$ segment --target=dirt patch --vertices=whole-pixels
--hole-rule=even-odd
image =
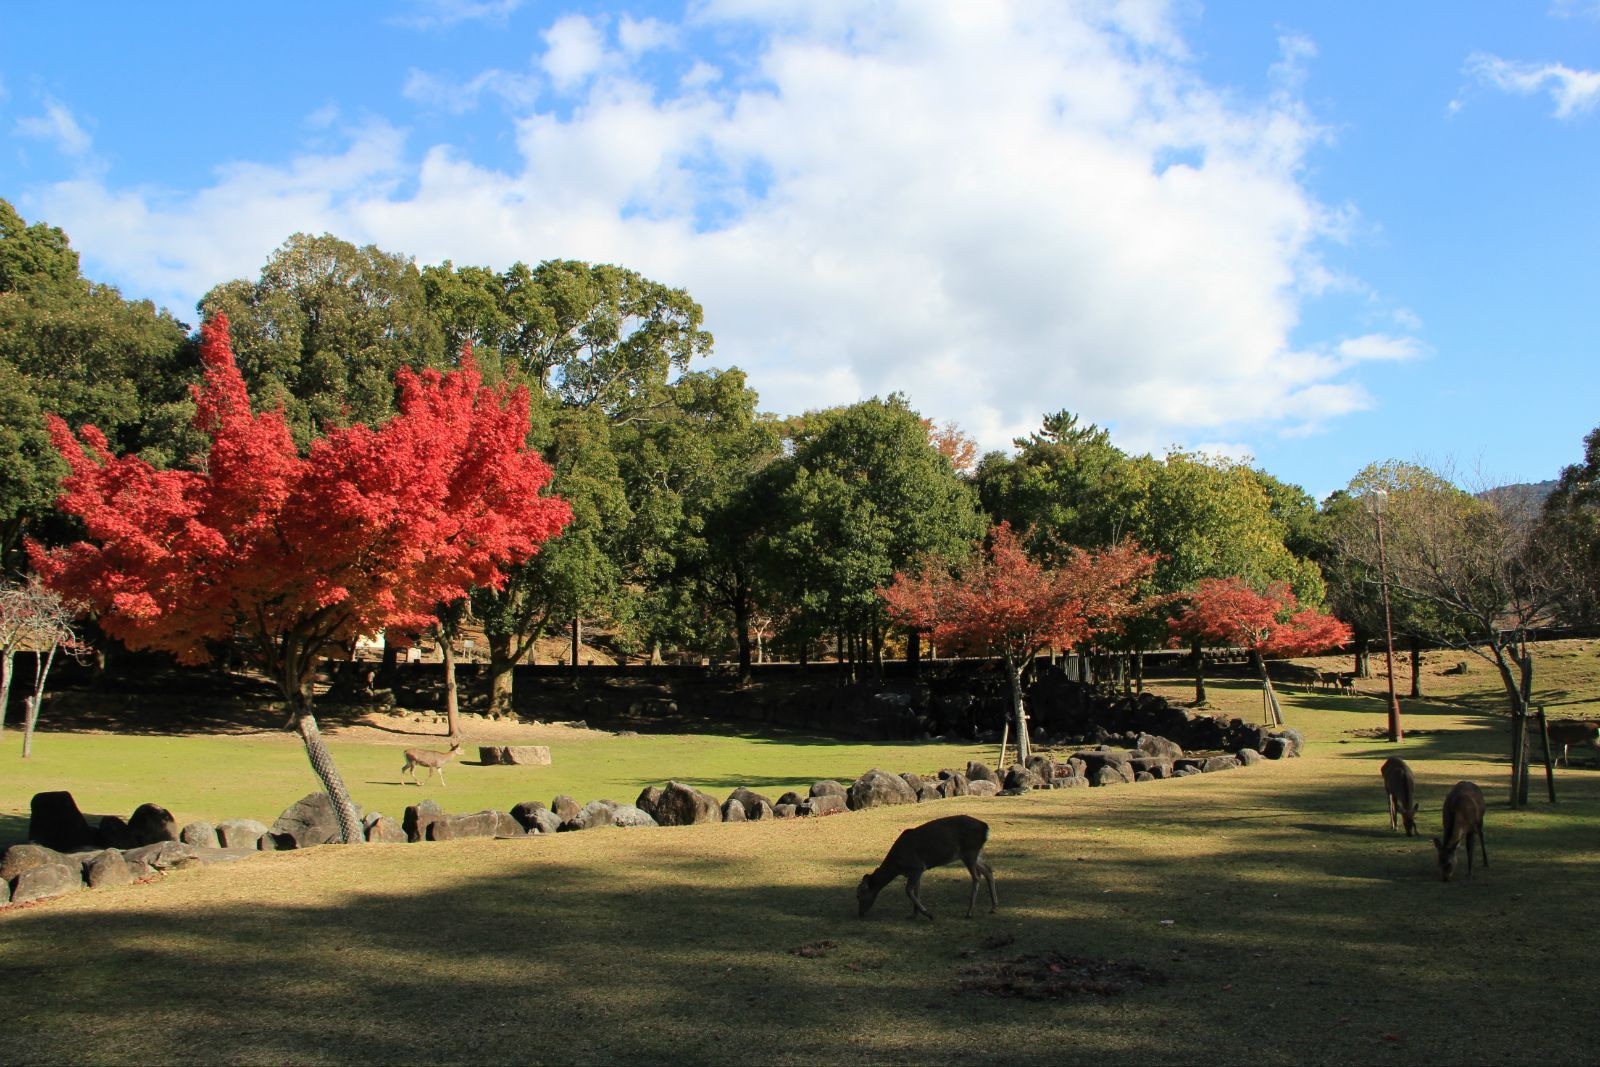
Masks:
[[[555,744],[565,741],[602,736],[606,733],[575,723],[518,722],[486,719],[473,715],[462,715],[461,720],[462,733],[458,738],[467,749],[476,744]],[[361,718],[331,726],[322,722],[324,734],[342,741],[372,744],[414,744],[418,738],[445,740],[447,736],[444,725],[434,723],[431,715],[424,719],[402,714],[368,711]]]
[[[972,965],[962,970],[958,986],[959,990],[991,996],[1039,1000],[1067,999],[1083,996],[1115,996],[1167,981],[1163,974],[1136,962],[1076,957],[1056,950],[1047,950],[1004,961]]]

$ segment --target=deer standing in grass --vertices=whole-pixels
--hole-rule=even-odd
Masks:
[[[917,896],[925,869],[946,865],[960,858],[973,880],[967,918],[971,918],[978,894],[980,876],[986,881],[991,901],[991,912],[996,910],[998,903],[992,870],[982,856],[988,833],[988,824],[970,816],[956,815],[934,820],[901,833],[878,868],[864,876],[857,889],[859,916],[865,916],[884,887],[901,875],[906,878],[906,892],[913,906],[912,919],[924,914],[930,921],[934,918]]]
[[[1388,799],[1391,830],[1398,828],[1396,824],[1402,820],[1407,837],[1417,835],[1415,820],[1418,807],[1414,800],[1414,774],[1404,760],[1391,757],[1382,764],[1381,773]]]
[[[428,774],[424,781],[429,780],[435,772],[439,775],[442,785],[446,784],[443,771],[444,765],[457,755],[462,746],[462,742],[455,742],[447,753],[424,749],[408,749],[404,751],[405,762],[402,769],[402,774],[410,772],[412,784],[423,785],[416,780],[415,768],[419,766],[428,768]]]
[[[1562,763],[1570,767],[1568,752],[1571,745],[1589,744],[1600,753],[1600,741],[1596,740],[1600,732],[1600,724],[1590,721],[1569,720],[1549,720],[1546,729],[1550,744],[1560,746]]]
[[[1445,799],[1443,806],[1443,822],[1444,836],[1432,838],[1443,880],[1449,881],[1453,873],[1459,848],[1465,841],[1468,877],[1472,874],[1473,858],[1472,845],[1474,836],[1482,854],[1483,866],[1488,864],[1483,829],[1485,803],[1479,786],[1469,781],[1461,781],[1455,785]]]

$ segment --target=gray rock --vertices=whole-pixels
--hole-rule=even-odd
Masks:
[[[487,766],[499,765],[504,761],[504,749],[499,746],[478,746],[480,764]]]
[[[1254,765],[1262,761],[1263,757],[1261,753],[1255,749],[1251,748],[1242,748],[1235,754],[1241,765],[1246,767]]]
[[[633,805],[617,804],[612,811],[612,825],[621,828],[631,828],[654,827],[659,825],[655,819],[647,812]]]
[[[996,782],[986,779],[979,779],[968,782],[966,795],[975,796],[996,796],[999,792],[999,787]]]
[[[724,822],[737,822],[748,821],[744,805],[737,800],[730,797],[721,807],[722,818]]]
[[[982,762],[974,760],[968,763],[965,773],[969,782],[987,781],[995,784],[998,790],[1000,779],[993,769]]]
[[[158,805],[148,803],[139,806],[133,813],[128,822],[129,829],[138,845],[147,845],[165,841],[178,841],[178,830],[175,820],[170,812]]]
[[[1202,771],[1206,773],[1235,769],[1241,766],[1240,762],[1234,755],[1217,755],[1205,759],[1201,767]]]
[[[902,772],[899,776],[911,790],[913,794],[919,797],[922,791],[923,781],[921,777],[913,772]]]
[[[813,797],[824,795],[835,795],[843,797],[848,797],[848,790],[840,783],[833,780],[823,780],[814,783],[810,788],[808,796]]]
[[[98,855],[94,860],[83,867],[83,879],[90,888],[99,888],[111,886],[130,884],[134,881],[133,870],[121,853],[115,850],[106,850]]]
[[[526,833],[520,824],[506,812],[490,810],[467,814],[443,815],[432,820],[427,827],[427,840],[437,841],[452,840],[471,837],[522,836]]]
[[[142,863],[159,872],[199,863],[199,853],[195,846],[188,845],[175,841],[165,841],[138,847],[124,853],[125,861],[136,863]]]
[[[12,881],[29,869],[54,864],[70,864],[75,862],[60,852],[42,845],[33,843],[23,843],[10,846],[0,856],[0,881]]]
[[[786,806],[791,806],[797,808],[807,799],[796,792],[789,791],[782,794],[773,807]]]
[[[530,745],[506,746],[501,751],[501,762],[518,766],[539,766],[551,764],[551,755],[548,746]]]
[[[859,777],[849,788],[847,804],[851,810],[859,810],[873,807],[915,803],[917,798],[911,787],[899,776],[874,768]]]
[[[1274,760],[1290,758],[1296,755],[1292,740],[1282,737],[1269,737],[1263,745],[1261,752],[1262,757],[1269,760]]]
[[[525,832],[540,832],[540,825],[536,812],[549,810],[543,803],[536,801],[525,801],[514,805],[510,810],[510,814],[523,828]]]
[[[797,817],[801,814],[798,805],[781,802],[773,806],[773,813],[775,818],[784,819]]]
[[[68,851],[93,845],[96,835],[79,809],[71,793],[67,791],[51,791],[34,794],[31,801],[28,840],[61,851]]]
[[[744,808],[744,815],[746,819],[752,819],[759,818],[757,812],[764,804],[769,815],[772,802],[768,798],[745,787],[741,786],[736,788],[730,793],[729,800],[738,802]]]
[[[0,879],[0,905],[5,905],[9,903],[11,899],[11,891],[9,881]]]
[[[154,878],[158,872],[147,864],[141,862],[129,861],[125,859],[131,878],[135,883]]]
[[[216,828],[208,822],[202,821],[196,821],[185,825],[180,832],[179,840],[184,843],[202,847],[216,848],[221,846]]]
[[[1046,787],[1047,780],[1031,769],[1020,764],[1014,764],[1007,768],[1002,784],[1005,789],[1013,789],[1022,792]]]
[[[259,821],[251,819],[228,819],[217,824],[216,831],[219,845],[224,848],[256,848],[262,836],[269,832],[269,827]]]
[[[636,799],[634,806],[654,816],[664,792],[660,786],[646,786]]]
[[[655,814],[657,824],[664,826],[689,825],[722,822],[721,807],[713,797],[693,787],[670,780],[666,785]]]
[[[1140,770],[1135,773],[1135,782],[1147,782],[1156,780],[1155,776],[1148,772]]]
[[[63,895],[83,889],[85,885],[78,864],[47,863],[29,868],[19,874],[12,889],[11,902],[17,904]]]
[[[1127,784],[1132,781],[1132,774],[1124,769],[1124,765],[1112,763],[1106,763],[1088,775],[1088,780],[1092,786],[1099,787]]]
[[[403,827],[395,821],[385,816],[377,815],[368,821],[365,828],[366,840],[370,843],[397,844],[408,843],[409,839]]]
[[[1164,737],[1148,734],[1140,734],[1137,739],[1136,744],[1137,749],[1151,756],[1170,761],[1182,758],[1184,754],[1182,747],[1176,743]]]
[[[427,840],[427,829],[431,822],[443,816],[444,812],[434,800],[426,799],[415,805],[408,806],[403,813],[402,826],[410,842],[417,842]]]
[[[798,814],[802,816],[819,816],[843,812],[848,810],[847,798],[833,794],[824,794],[819,796],[810,797],[801,804],[798,809]]]
[[[1142,773],[1156,779],[1163,779],[1171,776],[1173,765],[1172,760],[1166,758],[1151,756],[1139,756],[1130,761],[1130,765],[1134,771],[1136,776]]]
[[[952,771],[941,771],[938,787],[939,793],[942,798],[968,795],[968,780],[963,772],[950,770]]]
[[[268,830],[273,836],[285,835],[293,840],[295,848],[305,848],[323,844],[341,842],[343,839],[332,800],[325,792],[309,793],[285,810]],[[356,813],[359,819],[362,810],[357,806]]]
[[[564,823],[576,818],[582,808],[572,797],[565,795],[556,795],[550,805],[550,810],[554,812],[558,819]]]
[[[917,799],[919,803],[927,802],[942,799],[940,788],[941,783],[933,780],[922,780],[917,791]]]
[[[767,820],[775,817],[774,806],[764,798],[760,798],[752,805],[746,805],[747,818],[752,821]]]
[[[1271,740],[1282,740],[1287,746],[1286,757],[1297,757],[1302,754],[1304,746],[1303,737],[1297,729],[1285,727],[1280,729],[1273,731],[1267,744],[1271,745]],[[1265,745],[1262,749],[1263,755],[1269,758],[1285,758],[1268,755]]]
[[[1052,785],[1056,788],[1088,788],[1090,784],[1087,778],[1075,776],[1069,776],[1067,777],[1061,777],[1053,780]]]

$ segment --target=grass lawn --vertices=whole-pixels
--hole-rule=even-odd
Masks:
[[[1411,739],[1397,749],[1363,734],[1383,724],[1382,702],[1362,697],[1289,696],[1286,713],[1311,739],[1305,759],[1137,786],[934,803],[807,820],[280,853],[0,912],[0,1060],[7,1063],[778,1062],[1591,1062],[1588,1010],[1600,981],[1589,912],[1600,891],[1600,771],[1559,768],[1560,804],[1544,803],[1541,777],[1526,810],[1507,809],[1504,720],[1460,691],[1444,702],[1405,704]],[[949,746],[873,746],[754,736],[593,738],[544,769],[454,767],[448,788],[426,790],[457,811],[567,793],[630,799],[640,783],[680,775],[720,792],[740,782],[774,790],[871,767],[928,770],[966,757]],[[8,756],[0,803],[14,812],[41,783],[72,788],[86,809],[124,811],[140,800],[161,799],[182,816],[269,815],[312,787],[299,746],[276,738],[133,738],[44,734],[22,781]],[[939,921],[914,923],[898,882],[865,921],[855,918],[853,886],[907,824],[960,811],[989,821],[1001,911],[963,920],[967,878],[958,868],[930,872],[922,896]],[[1424,829],[1437,833],[1441,796],[1460,777],[1479,781],[1488,797],[1489,869],[1442,884],[1429,842],[1389,831],[1377,764],[1399,750],[1417,771]],[[1043,951],[1140,963],[1162,979],[1118,994],[1030,1000],[960,990],[964,970]],[[423,791],[398,786],[396,746],[335,747],[359,800],[388,811]],[[1591,701],[1600,679],[1592,649],[1576,658],[1567,692]],[[1260,700],[1247,686],[1211,682],[1212,702],[1250,712]]]

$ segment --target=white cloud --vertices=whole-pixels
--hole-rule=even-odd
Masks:
[[[393,17],[389,21],[394,24],[421,30],[449,27],[463,22],[482,21],[501,25],[523,4],[525,0],[414,0],[412,13]]]
[[[679,34],[676,28],[653,18],[637,19],[624,15],[619,21],[617,29],[618,42],[623,52],[629,56],[637,56],[651,50],[674,47],[678,44]]]
[[[1343,340],[1337,347],[1340,355],[1351,361],[1401,361],[1416,358],[1424,354],[1426,349],[1415,337],[1398,337],[1376,333]]]
[[[51,142],[62,154],[76,158],[87,157],[92,147],[92,139],[65,105],[47,97],[44,102],[44,114],[37,116],[19,118],[14,125],[15,132],[21,136]]]
[[[674,84],[647,84],[628,56],[647,47],[681,47],[675,27],[561,17],[545,31],[545,47],[527,72],[486,71],[459,86],[414,71],[405,92],[413,100],[466,102],[492,91],[513,102],[518,165],[492,170],[444,144],[407,159],[400,131],[380,125],[358,133],[346,151],[223,169],[203,191],[177,196],[70,182],[35,194],[39,209],[128,289],[189,303],[214,282],[257,273],[268,252],[293,230],[327,231],[434,261],[504,265],[561,256],[625,264],[695,294],[717,339],[717,362],[745,367],[767,410],[794,412],[902,389],[927,416],[957,422],[989,449],[1037,428],[1042,413],[1068,407],[1114,430],[1124,447],[1159,451],[1175,440],[1233,440],[1270,432],[1302,433],[1371,403],[1360,386],[1339,380],[1365,360],[1400,358],[1410,341],[1374,334],[1322,347],[1294,343],[1303,299],[1343,280],[1320,261],[1318,247],[1349,228],[1351,211],[1319,204],[1302,182],[1309,152],[1326,138],[1294,90],[1311,47],[1288,37],[1272,97],[1251,103],[1202,82],[1170,18],[1156,6],[893,0],[869,9],[837,0],[716,0],[694,10],[696,37],[759,38],[755,52],[687,56]],[[545,78],[569,94],[567,109],[547,111],[528,87]],[[523,96],[500,90],[519,78]]]
[[[1500,91],[1521,95],[1547,92],[1555,106],[1554,115],[1558,118],[1567,119],[1592,109],[1600,99],[1600,71],[1575,70],[1559,63],[1530,63],[1508,60],[1486,53],[1475,53],[1467,59],[1466,72],[1482,84]],[[1452,102],[1451,110],[1459,110],[1463,103],[1459,99]]]

